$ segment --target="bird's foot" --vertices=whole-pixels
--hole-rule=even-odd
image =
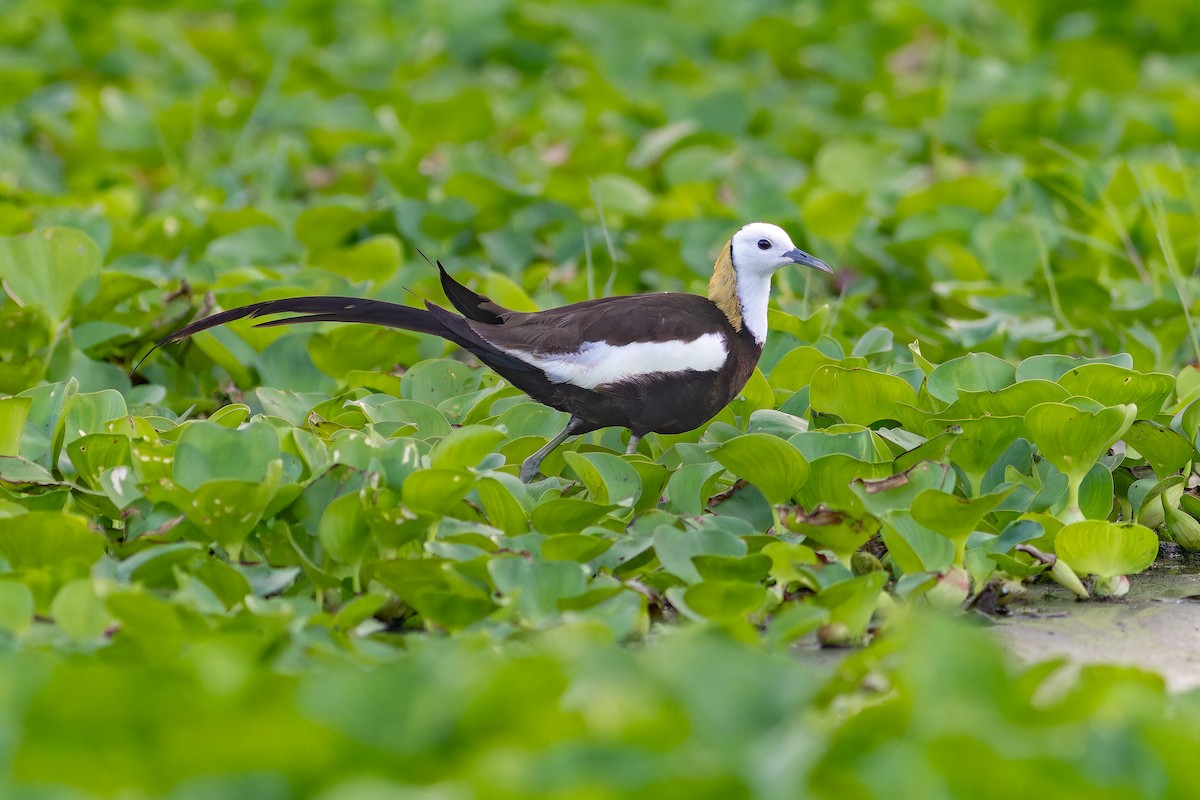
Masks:
[[[540,464],[540,460],[536,461],[532,459],[528,459],[523,462],[519,475],[521,481],[527,484],[533,481],[537,475]]]

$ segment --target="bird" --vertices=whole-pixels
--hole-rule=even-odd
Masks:
[[[753,373],[766,341],[768,305],[773,274],[783,266],[800,265],[831,274],[830,265],[796,247],[782,227],[758,221],[740,227],[720,250],[706,295],[670,292],[605,297],[534,312],[511,311],[454,280],[438,260],[441,285],[456,313],[427,300],[422,309],[373,299],[332,296],[310,296],[265,301],[222,311],[184,326],[160,339],[143,357],[134,371],[157,349],[236,320],[285,313],[294,315],[260,322],[256,328],[319,322],[367,323],[438,336],[466,350],[533,399],[570,415],[563,429],[521,464],[520,479],[527,483],[535,478],[545,457],[569,437],[612,426],[630,429],[627,453],[634,453],[641,438],[650,432],[672,434],[688,432],[707,422],[739,394]]]

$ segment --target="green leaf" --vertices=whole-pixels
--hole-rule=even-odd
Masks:
[[[1083,358],[1072,356],[1053,354],[1038,354],[1025,359],[1017,367],[1016,380],[1021,383],[1035,380],[1055,382],[1062,376],[1073,369],[1092,364],[1110,364],[1125,370],[1133,369],[1133,359],[1127,354],[1116,354],[1111,356],[1098,358]]]
[[[321,203],[308,206],[297,215],[294,229],[297,240],[307,247],[319,249],[335,248],[342,244],[358,229],[369,221],[370,214],[364,211],[349,205]]]
[[[848,368],[861,368],[867,366],[867,359],[859,357],[851,357],[843,360],[834,358],[811,346],[800,346],[789,350],[776,364],[770,372],[768,380],[771,386],[776,389],[798,390],[810,384],[816,372],[823,366],[832,365]]]
[[[426,469],[413,472],[404,481],[401,487],[403,503],[416,511],[438,517],[445,515],[459,503],[473,489],[474,481],[470,474],[460,470]]]
[[[506,438],[504,432],[488,426],[480,425],[470,425],[455,429],[441,439],[430,453],[430,466],[437,469],[459,470],[477,466],[484,457],[495,451],[497,446]]]
[[[762,553],[755,553],[744,556],[739,556],[704,554],[693,556],[692,561],[703,580],[750,583],[756,584],[766,579],[773,564],[771,557]]]
[[[791,584],[812,585],[811,575],[805,568],[821,562],[815,551],[805,545],[776,540],[765,545],[760,552],[770,558],[772,563],[768,576],[779,585],[785,587]]]
[[[1003,286],[1014,287],[1020,286],[1034,275],[1040,263],[1040,257],[1036,238],[1032,233],[1028,224],[995,220],[987,220],[975,230],[974,241],[975,248],[990,275]]]
[[[33,402],[31,397],[9,397],[0,399],[0,457],[7,456],[19,456],[21,439],[25,423]]]
[[[613,505],[626,508],[633,507],[641,495],[641,483],[637,471],[624,459],[609,453],[590,453],[584,454],[568,451],[563,453],[563,458],[587,489],[589,495],[593,502],[603,505]]]
[[[795,447],[777,437],[768,434],[755,433],[739,436],[720,445],[711,451],[712,457],[736,475],[743,478],[756,487],[773,503],[783,503],[790,499],[803,486],[809,475],[809,464]]]
[[[837,645],[860,644],[865,637],[872,616],[879,601],[880,593],[887,580],[886,574],[881,572],[872,573],[840,582],[823,590],[814,597],[815,603],[829,612],[829,620],[820,635],[823,643]]]
[[[881,326],[876,326],[865,332],[855,343],[852,349],[852,356],[867,356],[875,354],[891,352],[895,338],[890,330]]]
[[[491,600],[485,597],[464,596],[460,593],[440,590],[424,590],[414,594],[408,601],[427,622],[451,631],[461,630],[487,617],[497,610],[497,606]]]
[[[140,650],[143,657],[154,663],[166,663],[176,658],[185,640],[185,632],[178,607],[145,591],[122,590],[108,594],[105,598],[107,609],[118,622],[118,640],[132,643]]]
[[[548,561],[570,561],[582,563],[588,562],[602,554],[612,546],[613,541],[581,533],[567,533],[547,537],[542,544],[541,551],[542,557]]]
[[[756,611],[762,606],[766,596],[766,591],[761,585],[750,583],[710,580],[705,580],[688,586],[683,594],[686,605],[690,610],[703,617],[714,620],[741,619]]]
[[[531,312],[539,310],[537,305],[522,288],[506,275],[496,272],[490,272],[484,275],[482,293],[500,305],[518,311]]]
[[[1136,420],[1124,434],[1124,441],[1145,458],[1160,480],[1178,472],[1194,459],[1195,452],[1189,440],[1173,430],[1150,420]]]
[[[1078,575],[1095,575],[1101,577],[1135,574],[1147,569],[1154,561],[1158,552],[1158,538],[1149,528],[1133,523],[1117,523],[1101,520],[1086,520],[1063,526],[1057,533],[1054,546],[1056,554],[1068,562]]]
[[[57,483],[52,474],[40,465],[19,457],[0,456],[0,484],[6,484],[11,487],[18,488],[34,485],[53,485]],[[719,472],[719,467],[714,466]]]
[[[78,640],[94,639],[102,635],[112,620],[103,601],[98,596],[90,579],[78,579],[66,583],[56,594],[50,607],[50,612],[56,624],[72,638]]]
[[[893,461],[893,469],[897,472],[905,471],[924,462],[931,462],[944,463],[949,461],[948,454],[957,440],[961,435],[961,429],[956,426],[948,426],[945,431],[933,437],[898,455]]]
[[[1043,380],[1026,380],[997,391],[959,391],[957,401],[938,415],[948,419],[979,418],[986,416],[1023,416],[1034,406],[1047,402],[1063,402],[1069,397],[1069,392],[1058,384]]]
[[[943,363],[935,368],[927,377],[925,386],[930,395],[949,404],[957,401],[960,391],[988,391],[995,392],[1014,384],[1016,368],[1008,362],[986,353],[966,355]]]
[[[670,526],[658,526],[653,535],[655,552],[664,569],[687,583],[695,583],[703,579],[691,559],[700,555],[723,555],[740,557],[746,555],[747,549],[745,542],[733,534],[716,528],[706,527],[690,531],[682,531]]]
[[[84,577],[105,552],[105,538],[89,530],[86,519],[78,515],[48,511],[32,511],[4,520],[0,527],[0,557],[7,561],[16,578],[32,590],[39,612],[47,612],[51,600],[60,587],[72,580]]]
[[[529,515],[518,498],[527,496],[525,488],[515,477],[494,474],[480,479],[475,487],[485,514],[492,525],[510,535],[522,533],[529,529]]]
[[[760,370],[756,367],[739,395],[744,400],[743,413],[747,419],[753,412],[765,409],[773,409],[775,405],[774,395],[771,386]]]
[[[1175,379],[1172,375],[1157,373],[1146,374],[1108,364],[1092,363],[1070,369],[1058,379],[1058,383],[1074,395],[1091,398],[1107,406],[1126,404],[1136,405],[1139,418],[1152,418],[1159,413],[1163,404],[1175,387]]]
[[[0,630],[12,633],[20,633],[30,628],[35,610],[35,602],[33,594],[25,585],[19,582],[10,580],[0,580]]]
[[[806,636],[828,622],[830,613],[824,608],[803,603],[794,602],[789,604],[781,611],[774,614],[767,628],[766,641],[771,649],[778,651],[784,650],[800,639]]]
[[[129,466],[131,462],[131,451],[129,438],[119,434],[89,434],[72,441],[65,449],[67,455],[79,474],[80,479],[87,485],[93,488],[101,488],[100,475],[118,466]]]
[[[250,408],[244,404],[234,403],[221,408],[208,417],[208,421],[229,429],[236,429],[250,417]]]
[[[195,489],[212,480],[261,481],[266,477],[270,464],[279,458],[280,448],[278,437],[271,425],[263,419],[256,419],[236,429],[228,429],[216,423],[205,421],[193,422],[184,427],[175,447],[172,477],[175,482],[186,489]]]
[[[884,478],[892,474],[891,463],[872,464],[841,454],[834,454],[811,461],[809,479],[796,497],[797,502],[805,508],[815,508],[819,505],[845,512],[852,518],[861,518],[865,511],[864,505],[852,488],[852,483],[858,480],[874,480]]]
[[[917,405],[917,393],[908,382],[896,376],[863,369],[848,369],[830,365],[818,368],[811,379],[810,400],[813,410],[836,415],[848,423],[870,425],[881,420],[897,419],[897,404]]]
[[[628,462],[637,475],[640,488],[639,498],[634,505],[635,512],[640,512],[658,508],[664,493],[664,489],[673,473],[663,465],[637,459]]]
[[[883,513],[880,518],[882,525],[881,537],[886,546],[892,562],[906,574],[925,572],[942,572],[955,564],[956,554],[954,543],[947,537],[930,529],[913,519],[907,510],[896,510]]]
[[[719,477],[723,471],[723,466],[718,463],[696,463],[683,465],[673,473],[667,482],[665,492],[668,503],[668,509],[674,513],[690,516],[695,516],[703,513],[708,500]]]
[[[419,401],[435,407],[445,401],[450,400],[478,388],[481,375],[479,368],[472,368],[461,362],[444,359],[435,359],[419,362],[411,367],[404,375],[401,382],[401,391],[403,399]]]
[[[930,462],[922,462],[904,472],[877,480],[857,479],[851,483],[851,489],[862,502],[867,511],[878,517],[891,511],[908,511],[921,493],[930,489],[946,492],[952,491],[955,483],[954,473],[947,465]]]
[[[118,391],[107,389],[94,393],[79,393],[72,396],[68,402],[62,424],[63,428],[63,444],[68,445],[76,439],[89,434],[107,432],[107,424],[128,414],[124,398]]]
[[[879,522],[870,516],[860,520],[838,511],[831,511],[819,506],[810,515],[801,509],[795,509],[783,515],[782,520],[787,529],[801,534],[820,548],[830,550],[848,568],[853,554],[879,530]]]
[[[593,524],[597,523],[608,515],[610,506],[600,504],[574,498],[556,498],[538,504],[531,513],[530,520],[534,529],[544,534],[576,533]]]
[[[0,236],[0,276],[6,292],[20,304],[40,306],[56,324],[69,317],[76,294],[87,281],[100,275],[102,263],[101,251],[95,242],[80,230],[68,228],[43,228],[30,233],[12,237]]]
[[[415,436],[425,439],[448,436],[451,431],[451,426],[443,413],[433,406],[414,400],[390,400],[379,404],[368,404],[364,401],[360,406],[369,420],[384,429],[387,422],[409,424],[416,428]]]
[[[952,425],[960,430],[949,451],[950,459],[971,478],[972,485],[970,489],[976,492],[980,491],[980,481],[987,471],[1024,431],[1025,420],[1018,416],[985,416],[977,419],[959,420],[933,420],[926,431]]]
[[[788,439],[789,443],[796,447],[809,462],[831,454],[840,453],[864,462],[877,463],[891,460],[891,454],[876,433],[865,427],[850,425],[839,425],[829,428],[802,432],[794,435]]]
[[[223,561],[213,557],[200,560],[192,566],[191,575],[203,584],[216,595],[227,610],[244,601],[249,594],[260,596],[281,592],[289,587],[292,582],[286,577],[299,571],[295,566],[279,570],[265,570],[265,580],[256,582],[253,586],[243,574]],[[251,575],[262,574],[255,570]]]
[[[947,537],[955,547],[955,566],[962,566],[968,537],[976,530],[983,517],[1015,491],[1015,486],[1003,491],[968,499],[932,489],[924,491],[916,496],[911,507],[911,513],[914,520],[924,526]]]
[[[1096,412],[1084,411],[1061,403],[1045,403],[1031,408],[1025,417],[1027,436],[1038,448],[1039,453],[1065,474],[1081,479],[1099,459],[1129,429],[1138,410],[1133,404],[1107,407]]]
[[[355,566],[360,565],[370,541],[370,531],[363,509],[362,501],[357,493],[350,493],[337,498],[328,505],[322,515],[318,529],[318,536],[328,555],[335,561],[344,565]]]
[[[548,562],[530,561],[518,556],[501,556],[488,561],[488,571],[505,601],[513,606],[521,617],[534,622],[540,622],[559,615],[559,601],[583,594],[588,581],[581,565],[565,561],[554,561]]]
[[[262,479],[254,482],[235,479],[210,479],[190,494],[190,499],[179,504],[187,519],[213,541],[225,548],[233,558],[237,558],[246,539],[262,518],[280,485],[282,473],[282,463],[277,460],[271,464]]]
[[[626,214],[636,218],[645,215],[653,204],[653,196],[641,185],[624,175],[613,173],[596,176],[589,181],[591,193],[596,203],[606,211]]]
[[[367,238],[349,247],[318,252],[310,258],[310,266],[330,271],[354,281],[370,280],[378,285],[385,282],[395,274],[403,259],[403,251],[399,240],[389,233]]]
[[[389,598],[382,594],[366,594],[354,598],[339,609],[333,620],[334,626],[340,631],[350,631],[379,612],[387,603]]]

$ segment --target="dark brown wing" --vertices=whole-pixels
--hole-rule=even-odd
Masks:
[[[544,354],[576,352],[587,342],[604,342],[616,346],[649,341],[692,341],[706,334],[717,332],[732,334],[733,330],[723,312],[704,296],[678,293],[661,293],[597,299],[539,312],[506,312],[500,325],[472,323],[471,327],[480,336],[497,347]]]
[[[502,315],[511,312],[485,296],[477,294],[451,277],[439,260],[437,266],[439,270],[442,287],[451,305],[468,319],[491,325],[502,324]]]

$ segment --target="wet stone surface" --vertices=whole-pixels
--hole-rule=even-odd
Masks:
[[[1010,616],[997,618],[993,630],[1017,660],[1028,663],[1061,657],[1076,667],[1097,662],[1136,667],[1159,673],[1173,691],[1200,688],[1200,564],[1188,560],[1161,560],[1152,569],[1131,578],[1130,594],[1123,601],[1077,601],[1071,593],[1053,583],[1030,586],[1025,601],[1015,605]]]

